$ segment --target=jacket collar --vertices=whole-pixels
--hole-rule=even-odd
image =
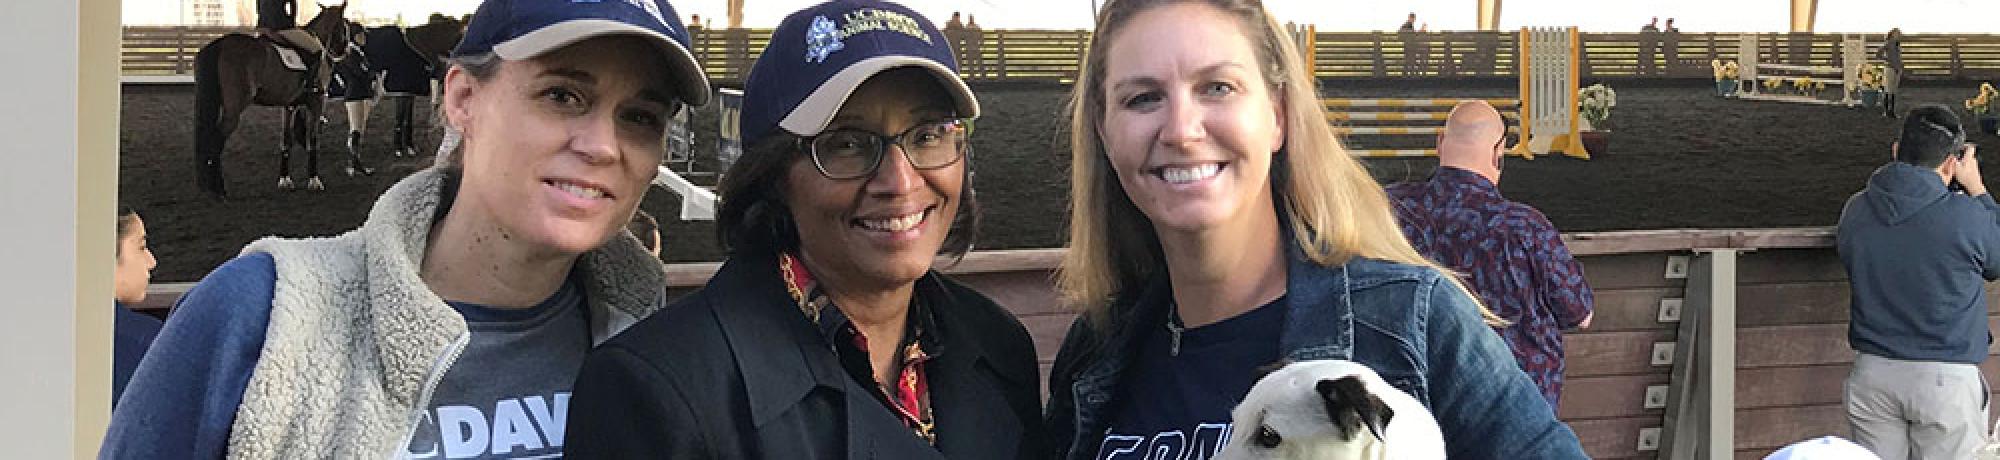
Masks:
[[[775,254],[768,252],[743,252],[731,255],[704,289],[714,304],[714,308],[736,357],[736,367],[744,378],[744,389],[748,394],[752,424],[763,424],[791,409],[817,387],[848,392],[850,403],[857,399],[876,405],[870,394],[853,394],[862,390],[841,368],[823,334],[798,310],[778,273]],[[951,311],[957,301],[935,271],[916,280],[916,296],[934,313],[938,350],[951,350],[947,359],[941,354],[931,371],[947,377],[986,359],[986,351],[970,333],[976,326],[959,322]],[[863,410],[850,410],[850,423],[854,415]]]
[[[776,255],[768,252],[737,253],[725,261],[703,291],[711,300],[715,313],[732,350],[738,370],[743,376],[753,426],[760,426],[788,410],[817,387],[845,391],[844,376],[825,341],[790,299],[775,262]]]
[[[420,277],[422,260],[436,212],[441,202],[445,173],[432,167],[409,175],[384,192],[372,207],[365,223],[346,238],[357,244],[364,264],[367,299],[363,305],[372,319],[366,327],[376,342],[377,359],[383,364],[383,381],[388,394],[404,403],[413,404],[427,388],[426,377],[448,357],[443,355],[470,334],[462,317],[430,289]],[[663,267],[632,236],[620,234],[601,248],[583,254],[578,261],[592,324],[593,345],[598,344],[660,308],[665,298]],[[252,244],[245,252],[254,252],[279,242],[269,239]]]

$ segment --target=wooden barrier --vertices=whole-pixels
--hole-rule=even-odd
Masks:
[[[249,32],[249,28],[237,27],[193,26],[189,27],[152,27],[133,26],[124,28],[121,57],[122,74],[129,76],[193,75],[194,55],[203,46],[226,33]]]
[[[1519,39],[1524,57],[1520,59],[1521,109],[1521,123],[1526,134],[1522,142],[1516,142],[1514,152],[1528,158],[1556,151],[1575,158],[1589,159],[1589,152],[1584,148],[1580,134],[1579,97],[1582,41],[1576,27],[1563,28],[1522,28]]]
[[[1834,250],[1830,228],[1801,229],[1640,231],[1567,234],[1563,240],[1580,261],[1597,300],[1592,327],[1566,333],[1566,383],[1558,416],[1579,433],[1587,454],[1596,459],[1670,458],[1705,441],[1721,441],[1725,457],[1755,459],[1787,443],[1819,436],[1848,434],[1841,406],[1841,385],[1855,354],[1846,346],[1847,281]],[[979,251],[944,271],[989,296],[1016,315],[1032,335],[1044,374],[1075,315],[1061,307],[1050,278],[1063,253],[1062,249]],[[1711,294],[1690,287],[1723,281],[1730,285],[1729,329],[1688,334],[1687,320],[1723,310],[1698,298]],[[720,265],[715,263],[669,264],[667,281],[674,292],[683,294],[702,284]],[[1714,381],[1676,374],[1698,365],[1712,375],[1726,370],[1733,375],[1726,390],[1695,400],[1694,391]],[[1668,419],[1690,420],[1699,406],[1728,428],[1719,433],[1693,428],[1671,431]],[[155,285],[146,306],[165,306],[187,289],[187,284]],[[1702,264],[1713,266],[1724,249],[1734,261],[1734,275],[1725,279],[1702,275]],[[1708,340],[1730,339],[1734,353],[1698,357],[1702,337]],[[1989,287],[1989,320],[2000,324],[2000,288]],[[2000,360],[1980,366],[1990,381],[2000,381]],[[1710,407],[1724,394],[1730,404]],[[1669,453],[1677,443],[1689,446]]]
[[[1363,148],[1354,145],[1370,143],[1360,139],[1376,139],[1393,136],[1428,136],[1422,139],[1425,143],[1442,132],[1449,110],[1464,100],[1456,99],[1356,99],[1331,98],[1321,100],[1335,134],[1343,136],[1350,155],[1370,158],[1429,157],[1437,154],[1435,149]],[[1510,123],[1519,121],[1520,101],[1513,99],[1483,99],[1496,108]],[[1522,131],[1516,122],[1508,126],[1508,134],[1517,135]],[[1522,156],[1522,152],[1509,151],[1510,155]]]
[[[1518,77],[1520,55],[1518,34],[1507,32],[1322,32],[1311,26],[1300,26],[1311,39],[1308,60],[1319,78],[1411,78]],[[1633,33],[1588,33],[1579,35],[1579,71],[1583,79],[1596,80],[1634,78],[1710,78],[1709,60],[1741,60],[1738,33],[1637,34]],[[1089,30],[982,30],[977,41],[959,46],[963,73],[973,80],[1073,81]],[[1944,34],[1910,34],[1903,41],[1907,80],[1971,80],[2000,78],[2000,35]],[[125,75],[191,75],[193,55],[201,46],[223,33],[250,30],[245,27],[176,26],[125,26],[122,63]],[[770,29],[690,29],[694,53],[714,81],[739,83],[769,39]],[[1808,66],[1838,66],[1841,34],[1773,34],[1770,43],[1761,50],[1761,62]],[[1880,42],[1881,34],[1858,35],[1871,47]]]
[[[1804,65],[1771,63],[1764,61],[1759,49],[1763,48],[1765,42],[1777,43],[1782,37],[1768,37],[1754,33],[1741,35],[1739,49],[1740,79],[1744,87],[1730,96],[1741,99],[1834,105],[1852,107],[1860,104],[1855,97],[1859,87],[1860,69],[1869,62],[1864,56],[1864,41],[1858,36],[1846,36],[1841,40],[1839,59],[1832,65]],[[1775,94],[1763,92],[1761,83],[1768,81],[1792,82],[1802,80],[1818,84],[1839,86],[1839,99],[1831,100],[1801,94]]]
[[[1507,118],[1518,122],[1508,127],[1509,134],[1525,134],[1507,154],[1527,158],[1557,152],[1576,158],[1589,159],[1579,133],[1578,99],[1580,42],[1575,28],[1522,28],[1516,41],[1529,58],[1518,60],[1520,89],[1516,99],[1485,99]],[[1335,133],[1345,137],[1438,136],[1449,111],[1463,99],[1354,99],[1334,98],[1322,100],[1329,121],[1341,125],[1334,128]],[[1349,154],[1362,157],[1419,157],[1436,155],[1435,149],[1349,148]],[[1348,125],[1355,122],[1367,122],[1367,125]]]

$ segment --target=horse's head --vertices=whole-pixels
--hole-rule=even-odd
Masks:
[[[320,5],[320,12],[305,25],[305,30],[320,40],[327,52],[337,58],[343,56],[354,31],[351,27],[350,23],[344,16],[345,3],[334,5]]]
[[[440,59],[451,52],[463,38],[466,25],[459,18],[433,13],[425,24],[410,28],[405,35],[411,46],[434,65],[441,65]]]

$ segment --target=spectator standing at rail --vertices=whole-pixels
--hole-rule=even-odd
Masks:
[[[1903,35],[1899,28],[1892,28],[1887,34],[1883,44],[1877,50],[1876,57],[1884,61],[1885,69],[1883,81],[1884,85],[1882,103],[1885,117],[1894,118],[1896,114],[1895,106],[1897,101],[1900,85],[1900,80],[1905,70],[1902,56],[1901,43]]]
[[[1641,27],[1638,39],[1638,74],[1643,75],[1651,75],[1655,73],[1655,56],[1658,44],[1660,30],[1658,26],[1658,17],[1653,17],[1647,24]]]
[[[964,32],[964,39],[966,43],[967,55],[968,60],[962,60],[960,64],[965,64],[971,68],[968,74],[977,77],[984,77],[988,71],[985,66],[985,62],[983,58],[983,30],[976,20],[976,16],[968,14]]]
[[[1669,74],[1682,67],[1678,57],[1678,43],[1680,36],[1680,30],[1676,27],[1674,18],[1668,18],[1665,23],[1665,27],[1662,31],[1663,38],[1661,48],[1667,70]]]
[[[949,19],[942,28],[942,32],[954,53],[959,63],[969,63],[970,55],[968,45],[967,30],[961,12],[954,11]]]
[[[1439,165],[1429,180],[1392,185],[1386,189],[1404,234],[1420,254],[1466,276],[1471,288],[1491,311],[1508,323],[1495,329],[1508,344],[1519,366],[1530,376],[1553,411],[1558,405],[1564,370],[1563,331],[1588,326],[1594,312],[1594,295],[1585,280],[1582,268],[1567,249],[1554,225],[1534,207],[1504,198],[1498,186],[1507,145],[1505,120],[1492,106],[1477,100],[1462,102],[1453,109],[1438,142]]]
[[[1416,54],[1417,64],[1420,71],[1427,75],[1434,70],[1432,64],[1431,53],[1430,32],[1428,28],[1428,22],[1420,24],[1415,36],[1416,38],[1414,52]]]
[[[1965,143],[1965,131],[1951,108],[1925,104],[1905,116],[1899,140],[1891,146],[1892,161],[1874,171],[1863,190],[1849,198],[1838,221],[1836,247],[1850,283],[1849,344],[1858,354],[1844,386],[1844,407],[1854,440],[1886,460],[1921,459],[1971,459],[1984,441],[1989,392],[1978,366],[1987,359],[1991,338],[1988,326],[1986,282],[2000,279],[2000,208],[1984,184],[1973,146]]]
[[[1412,12],[1407,15],[1406,20],[1398,29],[1398,37],[1403,44],[1403,75],[1408,76],[1416,75],[1419,67],[1415,50],[1417,40],[1417,18],[1416,13]]]

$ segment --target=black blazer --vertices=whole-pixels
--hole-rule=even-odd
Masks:
[[[572,390],[564,449],[568,458],[809,459],[1005,459],[1028,458],[1041,450],[1037,360],[1030,336],[1016,318],[981,294],[931,272],[917,282],[916,295],[931,306],[941,342],[936,357],[927,367],[938,445],[934,448],[918,437],[840,366],[828,343],[788,297],[773,255],[740,255],[727,261],[705,287],[642,321],[590,353]]]

